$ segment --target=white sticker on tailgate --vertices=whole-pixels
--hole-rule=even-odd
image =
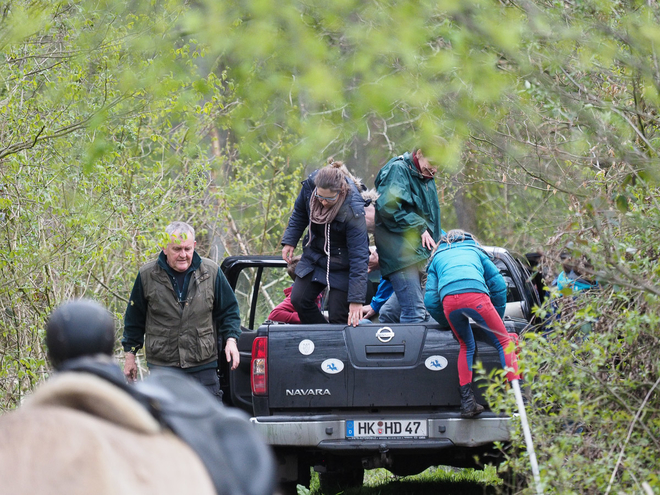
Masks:
[[[346,439],[384,439],[407,438],[427,438],[427,420],[387,419],[389,420],[346,420]]]
[[[331,358],[332,359],[327,359],[321,364],[321,368],[325,373],[330,374],[334,374],[338,373],[342,371],[344,367],[344,363],[339,359]]]
[[[302,340],[299,344],[299,352],[304,355],[309,355],[313,353],[315,347],[314,342],[308,339],[304,339],[306,340]]]
[[[425,362],[425,366],[432,371],[439,371],[447,367],[448,361],[444,356],[434,355],[427,358]]]

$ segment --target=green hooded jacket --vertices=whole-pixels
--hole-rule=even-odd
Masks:
[[[375,185],[380,195],[375,206],[375,239],[380,261],[381,274],[386,279],[391,273],[425,261],[432,252],[421,245],[421,234],[427,230],[436,242],[440,239],[441,233],[440,208],[434,178],[426,178],[418,171],[413,162],[411,153],[406,152],[404,155],[393,158],[379,171],[375,181]]]

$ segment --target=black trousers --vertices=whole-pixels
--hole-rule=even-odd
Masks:
[[[316,303],[317,296],[326,288],[326,285],[321,283],[312,281],[313,272],[304,277],[297,277],[293,285],[291,296],[291,301],[298,314],[302,324],[326,323],[327,321],[319,309]],[[328,296],[328,311],[330,323],[347,324],[349,311],[348,293],[331,287]]]

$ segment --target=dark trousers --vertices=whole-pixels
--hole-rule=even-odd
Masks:
[[[325,284],[312,281],[313,274],[311,273],[304,277],[297,277],[293,285],[291,296],[291,301],[299,316],[301,324],[327,323],[327,321],[319,309],[316,303],[317,296],[326,288]],[[347,324],[349,310],[348,293],[331,287],[328,296],[328,311],[330,323]]]
[[[221,402],[223,393],[221,389],[218,375],[216,369],[211,368],[195,372],[187,372],[187,375],[196,380]]]

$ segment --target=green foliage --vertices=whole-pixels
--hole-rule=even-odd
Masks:
[[[621,212],[612,204],[605,225],[598,222],[587,231],[573,231],[573,259],[580,254],[588,257],[594,268],[584,268],[583,276],[598,280],[598,288],[576,294],[555,292],[537,314],[548,321],[540,331],[526,333],[521,359],[530,401],[527,412],[531,423],[543,482],[551,493],[648,493],[659,488],[656,470],[660,460],[660,389],[660,363],[658,353],[660,313],[656,286],[650,282],[657,279],[658,253],[657,229],[650,228],[660,220],[658,210],[653,199],[659,191],[643,187],[626,190],[630,198],[629,211]],[[529,473],[521,431],[516,429],[509,463],[514,472]],[[491,394],[491,400],[511,414],[513,403],[511,394],[500,392]],[[584,223],[601,218],[592,214]]]
[[[200,78],[192,61],[201,51],[194,40],[166,39],[173,18],[181,13],[176,4],[129,5],[76,2],[47,3],[13,2],[6,7],[2,23],[10,28],[1,43],[5,62],[0,68],[1,121],[0,176],[0,275],[5,282],[0,289],[0,344],[2,364],[0,375],[0,408],[12,407],[48,370],[42,345],[44,320],[53,307],[72,297],[90,297],[100,300],[119,316],[123,312],[130,284],[140,263],[157,251],[157,235],[172,218],[190,219],[207,210],[204,201],[211,204],[218,193],[209,189],[209,168],[197,136],[210,122],[203,98],[211,93],[215,110],[226,97],[224,81],[213,74],[203,79],[207,95],[198,92]],[[16,29],[23,20],[28,26]]]
[[[439,493],[472,495],[496,494],[501,482],[494,467],[486,466],[485,470],[463,469],[458,469],[446,467],[432,467],[417,475],[405,476],[397,476],[384,469],[365,470],[364,487],[351,488],[345,491],[346,495],[358,494],[367,495],[395,495],[412,495],[435,494]],[[310,487],[298,486],[298,495],[312,495],[320,493],[319,489],[318,475],[313,472]]]
[[[240,158],[225,161],[227,183],[224,188],[225,202],[224,206],[229,226],[241,235],[240,252],[234,254],[274,253],[281,250],[280,242],[283,230],[288,219],[281,216],[292,210],[299,188],[300,182],[306,178],[300,165],[294,168],[290,161],[292,137],[285,133],[274,141],[268,143],[264,142],[259,145],[260,158],[250,161]]]
[[[234,128],[248,148],[279,133],[280,125],[305,135],[295,156],[318,158],[318,152],[331,146],[335,150],[342,150],[358,137],[368,148],[372,139],[377,139],[377,147],[387,146],[389,153],[396,153],[421,143],[446,167],[456,167],[472,121],[484,125],[484,105],[499,103],[511,81],[511,75],[497,69],[497,54],[480,46],[488,35],[478,30],[470,32],[460,20],[475,13],[470,25],[501,18],[519,24],[521,16],[476,2],[399,2],[391,3],[331,2],[284,2],[272,9],[260,2],[208,2],[198,10],[192,10],[184,22],[201,35],[211,51],[220,54],[226,62],[229,75],[238,82],[237,93],[244,103],[235,116],[244,123]],[[520,29],[511,29],[505,34],[493,29],[493,44],[508,46],[515,44]],[[219,31],[225,34],[220,37],[213,35]]]
[[[138,267],[162,247],[164,227],[173,219],[191,222],[197,229],[198,252],[218,259],[227,252],[274,252],[282,232],[282,212],[290,209],[293,198],[285,186],[302,178],[301,167],[287,156],[295,139],[291,133],[280,133],[272,143],[260,143],[261,160],[251,163],[236,157],[229,116],[237,104],[233,82],[206,57],[207,48],[181,30],[182,15],[190,9],[178,2],[110,2],[64,1],[59,3],[16,1],[4,5],[0,43],[5,63],[0,66],[0,116],[0,274],[5,282],[0,289],[0,358],[0,408],[10,408],[49,371],[42,345],[44,320],[53,307],[72,297],[90,297],[100,300],[117,315],[118,327]]]
[[[486,242],[522,248],[541,243],[558,228],[557,210],[568,210],[574,202],[603,195],[599,182],[605,174],[611,188],[646,171],[652,176],[656,142],[657,75],[653,42],[658,36],[656,7],[612,2],[555,3],[551,2],[490,3],[481,1],[455,2],[280,2],[276,8],[251,0],[239,2],[204,2],[186,14],[183,21],[222,61],[242,103],[232,117],[242,155],[256,158],[262,142],[277,141],[282,128],[302,137],[291,150],[293,158],[320,163],[327,154],[341,155],[356,172],[371,178],[388,157],[420,144],[446,175],[457,194],[448,194],[444,204],[449,227],[458,226],[476,231]],[[500,222],[503,211],[510,221]]]
[[[0,309],[0,410],[13,407],[49,371],[43,344],[43,322],[52,308],[70,297],[92,296],[111,308],[119,322],[138,266],[157,252],[164,227],[174,218],[194,224],[200,253],[219,259],[224,253],[275,253],[301,180],[330,155],[342,160],[370,186],[377,171],[390,157],[419,145],[440,169],[437,178],[444,228],[462,227],[477,234],[481,241],[521,250],[542,249],[548,258],[543,268],[551,279],[564,247],[591,263],[585,275],[600,280],[600,291],[556,298],[562,315],[547,338],[529,336],[522,360],[532,397],[530,412],[546,487],[558,493],[642,492],[647,484],[657,492],[658,434],[658,316],[658,167],[660,84],[656,48],[660,39],[660,9],[656,2],[597,0],[566,2],[531,0],[492,2],[465,0],[374,2],[342,1],[165,1],[11,0],[0,4]],[[511,459],[513,469],[528,473],[525,454]],[[493,390],[510,409],[511,398],[495,383]],[[538,315],[552,314],[547,304]]]

